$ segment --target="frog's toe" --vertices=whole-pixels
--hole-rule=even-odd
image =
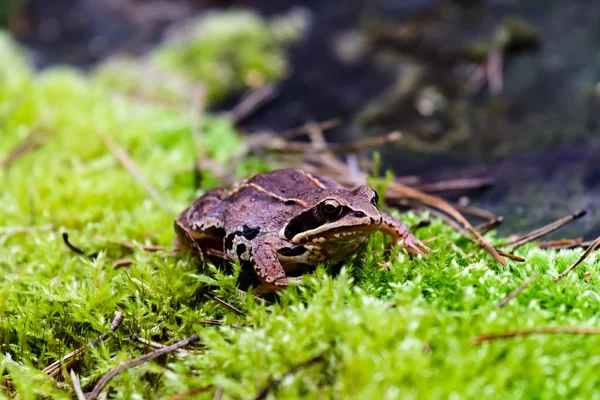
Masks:
[[[431,249],[421,242],[420,240],[413,236],[404,238],[403,246],[410,254],[417,255],[426,255],[431,253]]]

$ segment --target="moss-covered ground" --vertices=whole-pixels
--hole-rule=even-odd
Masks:
[[[163,258],[164,254],[124,249],[110,242],[121,241],[169,246],[174,236],[172,219],[196,197],[192,173],[184,173],[194,160],[190,115],[185,112],[140,102],[110,92],[103,83],[66,69],[32,73],[19,53],[2,37],[0,47],[0,160],[33,131],[42,136],[43,144],[0,171],[0,367],[2,396],[69,398],[75,396],[67,369],[54,379],[41,372],[48,365],[107,331],[116,310],[126,314],[120,327],[71,366],[80,377],[84,391],[90,391],[101,376],[120,363],[151,351],[130,338],[133,334],[168,345],[198,332],[201,338],[194,353],[176,353],[118,374],[103,392],[111,398],[164,398],[211,385],[209,390],[189,397],[212,398],[218,389],[224,398],[249,399],[272,380],[312,357],[324,353],[323,361],[289,374],[270,395],[276,398],[593,398],[598,395],[600,358],[597,353],[600,338],[593,336],[541,335],[470,345],[470,338],[480,333],[544,326],[596,326],[600,301],[597,255],[592,257],[557,284],[552,279],[578,258],[580,250],[542,251],[531,244],[516,251],[529,261],[501,266],[438,220],[416,232],[422,238],[438,236],[427,259],[409,259],[403,252],[384,253],[384,238],[378,233],[371,238],[367,251],[352,258],[336,273],[324,266],[275,298],[274,305],[260,304],[249,296],[240,299],[236,287],[237,272],[227,273],[202,265],[190,255]],[[204,114],[200,145],[212,156],[225,161],[240,143],[228,120]],[[166,202],[160,207],[127,172],[99,137],[108,134],[135,159],[145,178]],[[541,277],[503,309],[496,304],[536,271]],[[100,252],[96,259],[72,253],[62,242],[61,232],[69,232],[72,241],[90,253]],[[243,312],[239,316],[216,303],[206,292],[219,296]],[[134,261],[127,267],[115,268],[113,261],[128,256]],[[254,172],[251,162],[238,168],[240,176]],[[410,224],[422,218],[407,213],[400,217]],[[219,182],[206,175],[203,190]],[[222,320],[222,326],[204,325],[205,320]]]

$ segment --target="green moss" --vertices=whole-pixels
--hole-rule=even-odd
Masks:
[[[39,372],[47,365],[106,331],[116,309],[127,315],[116,333],[88,352],[73,368],[79,373],[84,389],[90,391],[97,379],[113,366],[149,351],[128,338],[133,334],[168,344],[198,332],[202,338],[197,354],[178,354],[125,371],[109,383],[110,397],[162,398],[206,385],[222,386],[225,398],[247,398],[297,364],[325,351],[325,361],[294,373],[274,394],[277,398],[425,398],[476,397],[502,398],[593,397],[600,382],[597,372],[600,360],[595,354],[600,338],[576,336],[535,336],[471,346],[468,339],[482,332],[552,325],[596,325],[599,306],[598,255],[591,258],[556,285],[552,279],[580,256],[580,251],[545,252],[528,245],[516,252],[529,260],[502,267],[438,220],[417,232],[421,238],[439,236],[432,246],[435,251],[426,259],[411,259],[401,252],[385,253],[382,234],[371,237],[367,251],[346,262],[340,273],[324,266],[277,297],[274,305],[257,304],[250,298],[239,299],[236,288],[237,268],[230,274],[200,264],[189,256],[165,258],[160,254],[122,250],[108,241],[122,240],[169,246],[174,235],[171,220],[196,196],[192,175],[178,173],[192,165],[194,148],[188,114],[113,95],[104,85],[65,68],[33,75],[24,65],[18,52],[1,36],[0,51],[0,160],[33,130],[46,136],[42,147],[21,157],[9,168],[0,169],[0,365],[5,397],[16,391],[24,399],[39,397],[70,398],[74,395],[66,372],[56,381]],[[207,114],[204,118],[201,147],[211,156],[225,161],[240,145],[232,127],[224,120]],[[155,204],[106,148],[97,135],[109,135],[130,153],[145,177],[166,201],[168,212]],[[498,310],[497,303],[537,270],[541,277],[506,307]],[[95,260],[74,254],[63,245],[59,234],[68,230],[73,241],[90,253],[100,252]],[[211,290],[244,312],[243,316],[234,315],[202,294]],[[135,261],[129,267],[117,269],[109,262],[127,256]],[[254,160],[239,167],[244,174],[265,166]],[[207,319],[220,319],[225,325],[216,328],[199,323]],[[410,213],[401,217],[410,225],[420,218]],[[198,396],[213,398],[214,389]],[[585,271],[592,272],[590,281],[582,279]],[[456,242],[467,256],[451,247]],[[205,189],[217,182],[206,179]],[[389,270],[380,266],[389,261]]]

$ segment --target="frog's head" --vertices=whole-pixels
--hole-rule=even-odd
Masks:
[[[382,223],[382,217],[376,206],[378,201],[378,194],[368,186],[360,186],[353,190],[339,189],[330,189],[324,190],[302,211],[285,225],[280,233],[281,237],[295,244],[309,244],[315,251],[326,250],[331,255],[337,252],[336,258],[345,256],[345,253],[350,253],[358,246],[363,244],[368,236],[379,229]]]

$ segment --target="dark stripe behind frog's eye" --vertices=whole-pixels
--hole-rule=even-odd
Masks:
[[[377,206],[379,198],[378,194],[374,189],[373,192],[373,199],[372,197],[371,201],[374,206]]]

